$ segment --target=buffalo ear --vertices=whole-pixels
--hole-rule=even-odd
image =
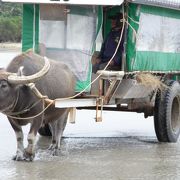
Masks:
[[[17,73],[18,76],[23,76],[25,74],[23,72],[24,66],[20,66]]]

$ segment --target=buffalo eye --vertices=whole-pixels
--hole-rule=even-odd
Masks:
[[[3,80],[4,81],[0,81],[0,88],[5,90],[6,89],[8,88],[8,84],[7,81]]]

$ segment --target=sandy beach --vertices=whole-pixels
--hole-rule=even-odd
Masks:
[[[4,43],[0,43],[0,51],[7,51],[5,52],[10,51],[21,51],[22,46],[21,43],[17,43],[8,42]]]

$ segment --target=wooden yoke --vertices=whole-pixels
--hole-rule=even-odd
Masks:
[[[32,92],[40,99],[44,99],[44,100],[46,104],[50,104],[55,105],[55,104],[54,100],[49,99],[48,96],[46,96],[42,95],[38,89],[36,87],[34,83],[30,83],[26,85],[32,90]]]

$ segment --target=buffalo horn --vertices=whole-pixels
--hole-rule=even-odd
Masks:
[[[50,64],[48,58],[44,57],[45,63],[43,68],[38,72],[32,75],[26,76],[18,76],[17,74],[13,74],[8,76],[8,82],[14,84],[25,84],[32,83],[38,80],[43,76],[48,73],[50,66]]]

